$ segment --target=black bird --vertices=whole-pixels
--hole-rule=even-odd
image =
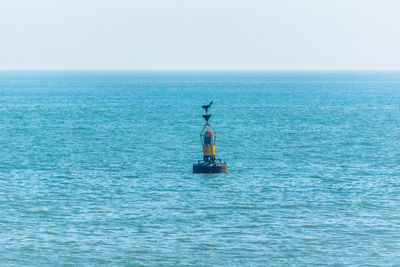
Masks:
[[[205,110],[207,114],[208,108],[210,108],[213,103],[213,101],[212,101],[207,105],[203,105],[202,108],[205,109]]]

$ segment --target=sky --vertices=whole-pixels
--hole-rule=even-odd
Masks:
[[[196,0],[17,0],[0,0],[0,70],[201,70],[400,70],[400,0]]]

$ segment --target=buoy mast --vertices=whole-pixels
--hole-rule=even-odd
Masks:
[[[210,105],[205,105],[201,108],[205,109],[206,115],[202,115],[206,122],[200,134],[200,138],[202,143],[203,149],[203,157],[204,161],[209,161],[214,162],[215,160],[215,145],[216,135],[214,130],[210,124],[208,122],[212,114],[208,114],[208,110],[211,106],[213,102],[212,100],[209,104]]]

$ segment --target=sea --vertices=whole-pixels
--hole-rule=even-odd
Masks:
[[[400,266],[400,72],[288,72],[126,71],[0,71],[0,266],[307,266]],[[216,157],[229,165],[227,174],[192,174],[192,165],[202,159],[202,148],[199,134],[205,122],[201,106],[212,101],[210,122],[216,132]]]

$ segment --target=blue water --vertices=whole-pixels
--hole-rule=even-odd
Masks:
[[[0,76],[0,265],[93,265],[169,266],[184,265],[207,266],[279,266],[346,265],[395,266],[400,264],[400,72],[149,72],[3,72]],[[211,122],[217,133],[217,156],[228,163],[229,173],[212,175],[192,174],[192,164],[202,158],[199,133],[203,125],[201,105],[214,99]]]

